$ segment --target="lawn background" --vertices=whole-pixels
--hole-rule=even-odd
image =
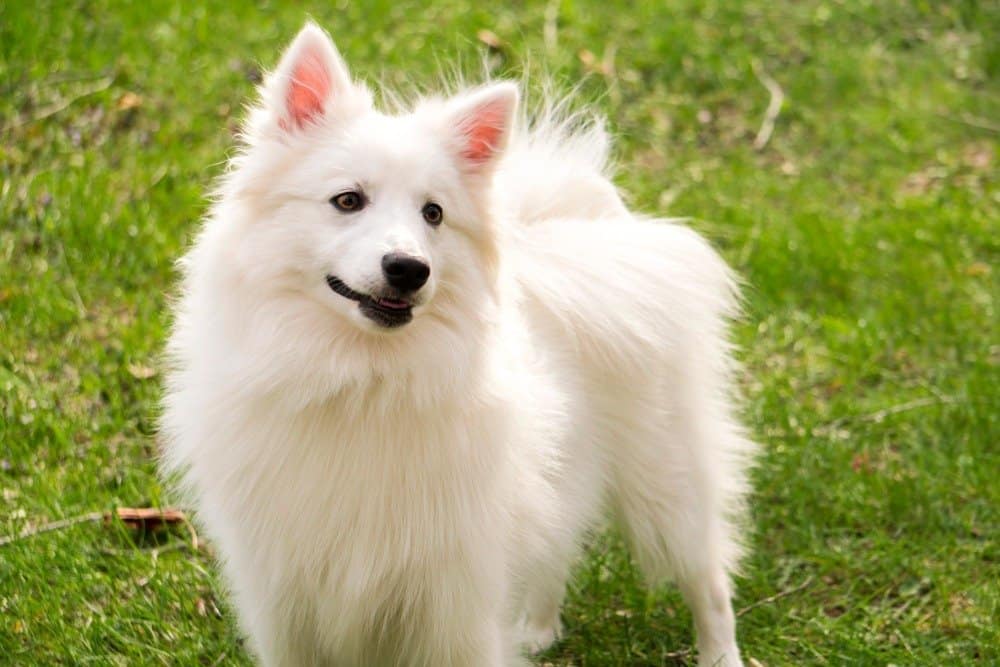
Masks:
[[[715,1],[510,3],[495,7],[470,1],[334,3],[7,2],[0,7],[0,536],[13,536],[55,520],[126,506],[170,504],[154,470],[156,407],[174,261],[192,237],[262,64],[269,67],[308,15],[328,29],[357,75],[393,84],[433,81],[440,64],[460,60],[472,69],[486,55],[498,74],[546,71],[563,86],[583,80],[582,97],[607,114],[616,137],[620,184],[636,209],[687,216],[746,278],[747,316],[734,328],[745,366],[746,419],[763,448],[753,505],[753,551],[735,605],[743,609],[739,630],[745,654],[767,665],[955,665],[1000,663],[1000,512],[998,282],[1000,82],[1000,2]],[[118,523],[88,522],[0,545],[0,664],[247,664],[207,548],[192,551],[184,528],[138,537]],[[600,535],[574,579],[564,614],[567,636],[541,659],[555,665],[689,664],[690,617],[673,588],[646,594],[613,531]],[[761,151],[754,148],[774,80],[786,96],[772,135]]]

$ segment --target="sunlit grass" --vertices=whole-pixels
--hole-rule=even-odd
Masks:
[[[495,8],[462,0],[444,0],[428,8],[413,2],[319,3],[305,11],[295,2],[256,7],[240,3],[5,2],[0,12],[0,536],[14,536],[46,522],[124,506],[170,503],[154,474],[156,400],[172,268],[205,209],[205,194],[233,146],[233,131],[256,78],[309,14],[328,29],[358,74],[391,83],[432,80],[441,64],[459,60],[472,70],[485,56],[499,74],[547,73],[568,86],[586,77],[581,94],[606,113],[618,140],[619,183],[637,209],[688,217],[746,278],[747,314],[734,331],[743,349],[746,419],[764,450],[755,478],[753,553],[739,582],[740,634],[745,653],[765,664],[887,665],[990,664],[1000,661],[1000,552],[998,280],[1000,8],[988,2],[554,2]],[[0,545],[0,664],[247,664],[207,547],[193,551],[186,530],[138,538],[126,528],[98,520]],[[673,589],[646,593],[615,534],[600,535],[574,580],[564,615],[567,636],[542,659],[556,665],[657,665],[689,662],[690,618]],[[769,101],[766,76],[779,83],[786,99],[764,149],[753,148]],[[503,44],[489,53],[477,33],[491,30]]]

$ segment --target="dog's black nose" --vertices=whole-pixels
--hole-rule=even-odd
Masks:
[[[390,253],[383,256],[381,263],[383,272],[389,285],[402,291],[415,291],[421,288],[426,282],[430,273],[430,267],[423,261],[415,257],[399,253]]]

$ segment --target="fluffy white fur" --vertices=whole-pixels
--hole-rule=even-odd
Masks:
[[[549,118],[514,128],[519,90],[511,83],[494,84],[447,99],[422,99],[409,112],[390,116],[375,110],[370,93],[354,82],[325,32],[308,24],[269,77],[208,219],[183,264],[184,280],[168,350],[172,360],[162,423],[165,472],[180,477],[219,553],[243,628],[264,665],[403,665],[494,667],[523,664],[527,651],[544,647],[557,636],[565,581],[582,539],[608,509],[620,521],[638,563],[652,584],[674,578],[694,612],[701,665],[739,665],[729,578],[740,551],[737,528],[751,446],[736,422],[731,402],[726,322],[737,307],[733,276],[711,247],[689,228],[629,214],[604,171],[607,138],[598,126],[577,129]],[[331,273],[361,293],[384,288],[379,259],[389,251],[407,252],[431,265],[430,279],[414,298],[414,320],[396,329],[382,329],[326,284]],[[358,187],[371,201],[360,213],[340,213],[328,202],[337,192]],[[429,199],[441,205],[445,222],[432,228],[420,214]]]

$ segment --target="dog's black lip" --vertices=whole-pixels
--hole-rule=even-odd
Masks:
[[[360,302],[370,298],[368,296],[355,291],[348,286],[341,280],[335,276],[331,275],[326,275],[326,281],[330,288],[336,293],[348,299]]]
[[[387,328],[393,328],[401,326],[412,320],[412,305],[405,308],[385,308],[378,303],[377,298],[355,291],[334,275],[326,275],[326,281],[331,290],[341,296],[350,300],[358,302],[360,313],[380,326]]]

